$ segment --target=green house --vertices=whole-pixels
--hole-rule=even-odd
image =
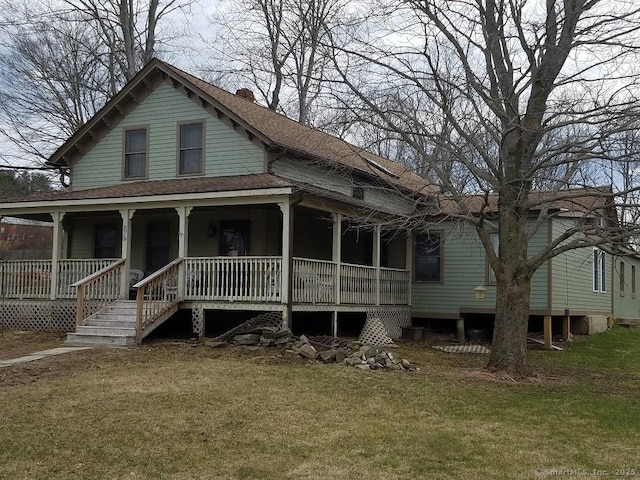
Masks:
[[[401,166],[294,121],[256,104],[250,91],[227,92],[156,59],[146,66],[127,86],[53,154],[48,163],[69,171],[71,185],[66,192],[21,199],[6,199],[0,206],[0,215],[53,222],[54,236],[51,260],[2,262],[0,320],[5,326],[23,322],[39,327],[76,328],[75,342],[106,335],[107,327],[94,321],[98,315],[117,314],[124,323],[115,342],[138,341],[179,310],[191,311],[194,331],[202,334],[205,312],[244,311],[281,311],[285,323],[304,322],[305,313],[321,313],[329,320],[328,330],[337,333],[340,316],[372,314],[394,320],[397,326],[409,323],[411,239],[406,233],[390,235],[382,228],[393,218],[412,213],[416,199],[433,193],[433,187]],[[368,227],[354,226],[353,218],[368,218]]]

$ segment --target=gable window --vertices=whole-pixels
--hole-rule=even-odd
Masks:
[[[604,251],[595,247],[593,250],[593,291],[597,292],[606,293],[606,256]]]
[[[429,233],[427,234],[417,234],[415,242],[415,267],[414,269],[416,281],[442,281],[442,235],[439,233]]]
[[[625,266],[624,261],[620,261],[619,274],[619,280],[620,284],[619,285],[620,295],[624,297],[625,291]]]
[[[130,178],[146,177],[147,169],[147,128],[137,128],[133,129],[125,130],[124,135],[124,178]]]
[[[202,122],[197,123],[179,124],[179,174],[183,175],[203,173],[204,141],[203,136],[204,130]]]
[[[353,186],[352,191],[352,197],[357,199],[364,200],[364,187],[362,186]]]

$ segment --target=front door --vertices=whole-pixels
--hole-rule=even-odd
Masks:
[[[146,246],[146,268],[147,272],[155,272],[164,266],[169,263],[170,241],[170,222],[152,222],[147,225]]]
[[[220,254],[223,256],[245,256],[249,255],[250,236],[250,220],[223,220],[221,223],[220,246]]]

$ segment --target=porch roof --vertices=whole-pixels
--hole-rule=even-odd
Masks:
[[[195,177],[150,181],[140,181],[98,188],[74,191],[58,192],[18,198],[2,198],[4,202],[21,203],[52,201],[85,200],[172,195],[223,192],[227,191],[258,190],[293,187],[293,183],[270,174],[251,174],[247,175],[216,177]]]

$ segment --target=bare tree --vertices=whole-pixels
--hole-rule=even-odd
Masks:
[[[159,23],[171,13],[188,8],[195,0],[63,0],[54,4],[31,1],[22,5],[0,0],[0,48],[3,53],[0,58],[0,136],[17,147],[14,156],[3,155],[6,163],[42,162],[114,95],[147,62],[155,55],[161,40],[158,36]]]
[[[536,255],[528,256],[529,239],[550,215],[550,205],[560,198],[571,201],[570,187],[593,186],[602,181],[601,168],[604,159],[626,161],[609,147],[612,137],[631,130],[638,117],[637,65],[636,50],[640,21],[640,9],[633,1],[606,2],[599,0],[548,0],[544,3],[521,0],[412,0],[383,2],[383,9],[369,12],[357,36],[353,36],[348,47],[334,48],[335,67],[340,71],[345,102],[363,119],[374,112],[377,124],[412,147],[443,188],[449,214],[474,226],[496,278],[497,286],[493,347],[488,368],[526,373],[526,340],[532,274],[547,260],[560,253],[620,236],[619,224],[607,231],[582,224],[566,231]],[[589,194],[603,196],[613,204],[611,189],[592,189]],[[495,251],[490,239],[492,234],[499,234],[499,253]],[[494,194],[497,198],[497,214],[488,211]],[[394,94],[404,99],[392,106],[387,100]],[[540,186],[548,190],[543,196],[535,192]],[[424,225],[425,217],[419,217],[414,225]]]
[[[327,35],[326,28],[346,20],[347,13],[345,0],[231,0],[222,3],[222,8],[214,19],[218,34],[214,40],[209,41],[217,57],[218,65],[218,74],[223,73],[233,83],[247,82],[258,91],[270,109],[283,112],[298,119],[302,123],[313,123],[313,104],[321,94],[327,74],[326,69],[330,62],[323,47]]]

